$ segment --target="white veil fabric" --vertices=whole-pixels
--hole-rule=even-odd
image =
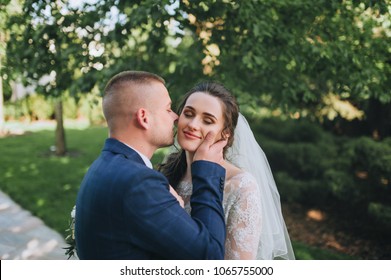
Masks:
[[[235,130],[233,145],[228,149],[226,158],[230,162],[241,169],[250,173],[256,180],[261,196],[260,202],[261,208],[261,219],[260,238],[258,248],[257,259],[271,260],[274,259],[284,259],[293,260],[295,257],[288,232],[282,214],[281,209],[280,196],[271,171],[268,161],[264,152],[257,142],[247,121],[243,115],[239,114],[238,124]]]

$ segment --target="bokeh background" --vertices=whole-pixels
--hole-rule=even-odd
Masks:
[[[127,1],[121,0],[47,1],[0,0],[0,189],[25,208],[44,220],[46,224],[66,237],[72,208],[84,173],[99,153],[108,134],[100,106],[102,89],[112,75],[124,70],[142,70],[157,73],[165,79],[175,105],[195,83],[204,80],[216,80],[227,86],[236,97],[270,163],[281,197],[284,215],[297,257],[301,259],[391,259],[391,58],[391,1],[335,0],[208,0],[204,1],[152,0]],[[162,161],[169,149],[160,149],[152,159],[155,165]]]

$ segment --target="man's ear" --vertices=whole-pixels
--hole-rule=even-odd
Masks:
[[[148,112],[145,108],[141,108],[137,110],[136,115],[137,125],[145,129],[148,129],[149,127],[149,116]]]

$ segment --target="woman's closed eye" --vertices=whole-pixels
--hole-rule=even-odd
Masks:
[[[194,116],[194,114],[192,112],[188,111],[184,112],[183,114],[186,118],[190,118]]]
[[[203,120],[205,124],[209,125],[214,124],[214,121],[213,120],[209,118],[206,118]]]
[[[202,117],[203,124],[210,125],[215,123],[214,119],[207,114]],[[190,119],[190,118],[194,118],[196,115],[196,113],[191,110],[184,110],[183,113],[184,117]]]

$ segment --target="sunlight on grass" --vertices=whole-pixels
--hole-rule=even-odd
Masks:
[[[0,170],[4,170],[0,174],[0,188],[21,206],[44,220],[46,224],[63,234],[68,225],[69,213],[74,204],[79,186],[86,172],[91,164],[99,154],[107,135],[107,129],[103,127],[92,127],[85,130],[66,129],[67,143],[70,155],[65,157],[56,157],[51,154],[49,148],[54,142],[54,131],[43,130],[19,136],[0,138],[0,153],[2,157],[0,164]]]
[[[62,157],[64,158],[60,158],[60,162],[63,164],[69,164],[70,162],[70,158],[68,157]]]
[[[5,122],[4,126],[5,130],[10,132],[10,134],[21,135],[27,132],[36,132],[44,130],[48,130],[53,131],[56,127],[56,120],[47,120],[45,121],[22,122],[16,121],[9,121]],[[88,128],[91,124],[86,120],[77,120],[65,119],[64,122],[64,126],[66,129],[70,129],[83,130]]]
[[[45,204],[45,200],[43,199],[38,199],[37,202],[37,206],[40,207],[44,206]]]

